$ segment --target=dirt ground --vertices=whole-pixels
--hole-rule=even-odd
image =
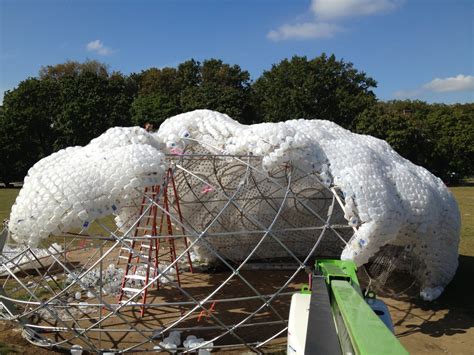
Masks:
[[[432,302],[425,302],[421,300],[413,293],[392,298],[380,297],[388,304],[395,327],[395,333],[401,342],[411,354],[474,354],[474,302],[472,302],[472,275],[474,275],[474,257],[460,255],[458,272],[453,280],[448,286],[440,298]]]
[[[403,294],[393,294],[405,287],[404,281],[399,278],[388,282],[381,298],[388,304],[395,328],[396,336],[411,354],[474,354],[474,307],[470,290],[470,279],[474,272],[474,257],[460,255],[460,268],[455,278],[440,298],[433,302],[422,302],[415,293],[409,290]],[[0,350],[1,354],[15,353],[28,354],[46,354],[53,352],[31,345],[22,338],[20,329],[11,324],[0,322]],[[246,275],[251,280],[261,279],[264,275],[255,273]],[[208,277],[204,274],[199,277],[204,284]],[[232,353],[243,353],[248,351],[243,350]]]
[[[474,275],[474,256],[460,255],[458,272],[453,280],[439,299],[433,302],[423,302],[412,289],[400,294],[400,290],[406,289],[407,282],[401,278],[395,279],[388,283],[379,297],[387,303],[390,310],[395,329],[395,334],[408,351],[412,354],[474,354],[474,302],[472,302],[472,275]],[[34,346],[21,336],[21,329],[14,324],[0,321],[0,354],[50,354],[54,352]],[[460,250],[461,254],[467,254],[474,255],[472,224],[472,187],[467,190],[461,187],[453,189],[463,212],[463,236]],[[256,273],[248,277],[258,280],[262,277]],[[236,354],[245,352],[245,350],[233,352]],[[0,205],[0,214],[4,212]],[[279,339],[283,345],[284,339]]]
[[[474,257],[461,255],[459,268],[456,276],[440,298],[433,302],[424,302],[417,296],[416,287],[406,288],[412,283],[402,275],[393,275],[378,293],[379,297],[387,303],[394,323],[396,336],[411,354],[474,354],[474,304],[472,300],[470,283],[474,270]],[[0,354],[18,353],[23,354],[46,354],[54,352],[33,346],[21,336],[21,329],[7,322],[0,322]],[[198,299],[202,299],[227,277],[229,272],[203,272],[192,275],[188,273],[183,273],[183,283],[189,282],[188,289]],[[291,271],[245,271],[245,277],[252,285],[259,285],[259,291],[263,294],[268,294],[285,279],[291,275]],[[255,309],[255,304],[219,304],[216,315],[231,317],[224,319],[227,325],[238,322],[247,309]],[[177,290],[163,290],[151,292],[151,304],[175,300]],[[222,291],[222,297],[236,297],[242,295],[243,283],[234,279]],[[274,334],[276,328],[267,327],[257,333],[253,330],[243,331],[245,336],[257,342],[266,330]],[[303,274],[287,287],[287,291],[296,292],[306,280],[306,276]],[[274,303],[281,313],[288,312],[289,296]],[[159,309],[155,313],[151,312],[148,316],[156,326],[162,320],[164,309]],[[284,336],[277,339],[278,346],[274,349],[285,349]],[[263,311],[256,319],[264,321],[273,320]],[[75,256],[79,259],[85,259],[90,251],[86,249]],[[116,261],[116,255],[111,255],[106,262]],[[127,335],[127,342],[139,341]],[[169,312],[165,317],[180,317]],[[249,353],[245,349],[231,353]],[[131,312],[125,316],[136,317],[136,313]],[[364,284],[363,274],[359,271],[359,277]],[[195,323],[197,315],[188,320]]]

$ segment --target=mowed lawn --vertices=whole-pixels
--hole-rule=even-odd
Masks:
[[[461,214],[462,221],[461,234],[461,241],[459,249],[461,255],[474,256],[474,186],[462,186],[458,187],[454,187],[450,188],[458,202]],[[0,221],[2,221],[9,216],[11,207],[14,202],[16,197],[20,190],[18,189],[4,189],[0,189]],[[107,224],[111,226],[112,224],[110,218]]]
[[[459,249],[460,254],[465,255],[474,256],[474,186],[464,186],[462,187],[454,187],[450,189],[454,195],[458,203],[460,209],[461,217],[461,241]]]
[[[3,222],[4,219],[9,218],[11,207],[15,201],[16,198],[20,190],[21,189],[13,189],[1,188],[0,191],[0,222]]]

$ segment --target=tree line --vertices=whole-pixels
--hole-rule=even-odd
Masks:
[[[274,122],[299,118],[331,120],[355,132],[373,135],[386,140],[403,156],[427,168],[448,182],[474,175],[474,104],[451,105],[429,104],[419,101],[379,101],[372,91],[378,83],[365,73],[355,68],[352,63],[324,54],[312,59],[296,56],[274,65],[253,82],[248,72],[237,65],[231,65],[217,59],[211,59],[201,62],[191,59],[173,68],[152,68],[128,75],[109,70],[106,64],[91,60],[81,63],[73,61],[42,67],[37,77],[26,78],[14,89],[5,93],[3,104],[0,108],[0,182],[22,181],[31,166],[40,159],[62,148],[73,145],[83,145],[113,126],[143,125],[148,121],[157,127],[168,117],[195,109],[205,108],[220,111],[243,123]]]

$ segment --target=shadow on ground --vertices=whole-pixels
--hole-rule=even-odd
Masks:
[[[409,287],[411,280],[407,279],[406,275],[396,275],[387,282],[385,290],[381,295],[392,300],[386,301],[389,305],[395,327],[403,330],[397,333],[397,337],[405,337],[418,333],[424,334],[436,338],[466,333],[470,329],[474,327],[474,302],[472,302],[472,275],[474,275],[474,256],[460,255],[458,270],[453,280],[446,288],[443,294],[437,300],[430,302],[423,301],[418,294],[418,286]],[[399,291],[408,285],[408,289],[400,295]]]

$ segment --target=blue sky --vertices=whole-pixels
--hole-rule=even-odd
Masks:
[[[355,67],[366,72],[378,82],[377,95],[382,100],[401,98],[420,99],[431,102],[474,102],[474,1],[470,0],[262,0],[169,0],[159,1],[81,0],[0,0],[0,101],[4,91],[14,88],[22,79],[37,75],[40,66],[72,60],[97,59],[109,64],[110,68],[127,74],[151,67],[175,66],[186,59],[220,58],[228,63],[237,64],[249,71],[254,79],[273,64],[294,55],[317,56],[324,52],[354,63]]]

